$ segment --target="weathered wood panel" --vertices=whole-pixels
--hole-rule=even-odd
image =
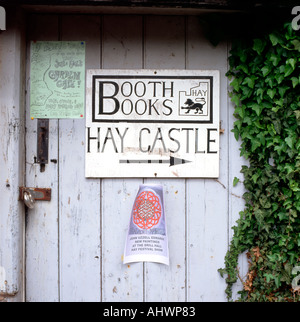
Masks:
[[[84,169],[85,141],[85,119],[61,119],[59,123],[59,244],[60,282],[60,301],[100,301],[100,287],[101,279],[99,267],[101,262],[100,245],[100,180],[89,180],[85,178]],[[94,16],[75,15],[75,16],[61,16],[61,40],[86,40],[86,69],[100,67],[100,17]]]
[[[146,280],[145,285],[146,301],[185,301],[185,271],[186,267],[185,263],[186,259],[185,248],[185,179],[172,179],[154,180],[148,179],[144,182],[156,182],[162,184],[164,189],[164,202],[169,243],[170,266],[161,265],[154,263],[146,263]],[[148,16],[145,20],[145,68],[154,69],[185,69],[185,17],[178,17]]]
[[[128,226],[132,207],[139,185],[143,181],[140,179],[130,179],[126,180],[118,179],[102,179],[102,301],[143,301],[144,296],[143,283],[143,263],[139,263],[131,265],[122,265],[122,258],[126,236]],[[102,49],[102,69],[138,69],[143,68],[143,19],[139,16],[104,16],[102,27],[103,36]]]
[[[85,120],[50,120],[50,159],[58,161],[48,163],[44,172],[40,172],[40,166],[33,163],[36,152],[36,120],[26,119],[27,133],[26,185],[52,188],[53,195],[51,203],[39,203],[35,209],[29,211],[26,232],[27,301],[225,301],[225,283],[217,271],[223,264],[231,233],[230,228],[236,219],[243,202],[241,196],[242,190],[240,186],[232,187],[233,177],[239,175],[240,163],[238,146],[230,132],[233,121],[232,112],[227,94],[228,86],[226,77],[228,49],[225,42],[214,49],[201,33],[201,27],[197,16],[144,16],[114,15],[110,16],[66,15],[32,15],[28,40],[86,40],[86,68],[121,69],[219,69],[221,73],[221,104],[220,108],[221,128],[225,130],[220,139],[220,176],[218,180],[210,179],[85,179],[84,172]],[[122,265],[122,256],[132,206],[140,183],[161,183],[163,187],[170,252],[170,266],[151,263],[135,263],[128,265]]]
[[[52,198],[51,202],[39,202],[34,209],[28,210],[26,226],[26,301],[59,301],[59,263],[58,259],[59,245],[59,239],[58,210],[59,202],[58,197],[59,189],[58,182],[59,178],[58,163],[53,162],[49,162],[44,172],[40,172],[40,165],[35,163],[37,140],[37,120],[31,120],[29,112],[29,97],[27,94],[26,133],[26,186],[31,187],[48,188],[52,188]],[[30,23],[28,33],[28,44],[27,57],[29,57],[30,41],[41,40],[58,40],[59,22],[57,16],[40,15],[30,19]],[[58,120],[52,119],[49,123],[49,159],[58,160]],[[30,80],[29,63],[27,67],[26,85],[30,86]],[[29,87],[26,92],[29,93]]]
[[[24,134],[25,130],[24,113],[24,91],[25,57],[24,53],[25,49],[25,39],[22,29],[22,24],[23,20],[18,10],[14,11],[8,10],[7,30],[0,33],[0,73],[1,77],[0,82],[0,301],[21,301],[23,298],[22,282],[23,272],[23,233],[25,210],[23,203],[18,201],[18,187],[24,184],[25,152],[25,145]]]
[[[186,56],[188,69],[220,69],[220,118],[221,128],[224,129],[224,134],[220,135],[220,175],[218,179],[192,180],[187,180],[187,198],[188,226],[187,241],[189,268],[188,274],[189,286],[189,299],[196,301],[220,301],[224,300],[224,282],[217,271],[223,264],[223,258],[227,249],[228,231],[228,164],[229,160],[228,135],[230,131],[228,127],[227,88],[227,81],[225,77],[227,66],[227,43],[220,43],[217,47],[213,47],[205,38],[201,31],[201,25],[198,17],[189,17],[187,25],[187,52]]]

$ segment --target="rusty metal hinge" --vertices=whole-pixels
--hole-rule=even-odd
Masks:
[[[35,188],[23,187],[19,187],[19,200],[24,200],[24,192],[26,192],[26,191],[31,193],[33,198],[36,200],[43,201],[50,201],[51,199],[51,188]]]
[[[19,187],[19,200],[24,201],[25,205],[29,208],[33,208],[35,203],[35,201],[50,201],[51,199],[51,188],[37,188],[23,187]]]

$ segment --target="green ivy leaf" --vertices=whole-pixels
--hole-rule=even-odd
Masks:
[[[290,183],[290,187],[292,191],[297,192],[299,192],[300,190],[299,183],[296,181],[292,180]]]
[[[251,89],[253,89],[255,84],[255,78],[253,77],[246,77],[243,83],[243,84],[247,84]]]
[[[262,73],[264,77],[268,75],[271,71],[271,68],[269,66],[265,66],[261,69],[262,71]]]
[[[249,274],[256,276],[249,294],[244,289],[242,298],[247,301],[283,301],[288,300],[295,301],[295,294],[291,293],[290,283],[292,279],[291,272],[291,267],[295,265],[299,257],[300,237],[300,124],[300,98],[299,94],[300,74],[300,34],[291,29],[291,24],[287,23],[284,28],[273,32],[267,37],[255,38],[251,42],[241,41],[233,45],[233,50],[229,59],[230,69],[227,74],[236,77],[231,84],[233,91],[231,97],[235,106],[234,115],[236,119],[232,132],[237,140],[241,139],[240,153],[250,164],[241,168],[244,178],[243,184],[246,190],[243,196],[245,203],[245,210],[240,212],[240,217],[233,229],[234,233],[230,247],[225,260],[226,269],[221,272],[226,272],[231,277],[227,279],[228,286],[225,293],[230,294],[230,288],[237,279],[237,262],[239,254],[247,250],[251,253],[252,259],[249,268]],[[238,178],[234,176],[233,187],[240,182]],[[300,294],[296,300],[300,301]]]
[[[280,84],[281,84],[284,79],[284,75],[280,73],[276,73],[276,75],[274,77],[279,85]]]
[[[233,185],[234,187],[238,184],[239,180],[239,178],[235,177],[234,176]]]
[[[295,88],[299,83],[299,79],[296,77],[292,77],[291,79],[293,88]]]
[[[260,131],[257,135],[257,139],[258,138],[261,144],[261,145],[265,145],[265,133],[261,131],[261,133]]]
[[[260,196],[259,201],[262,207],[266,209],[271,208],[271,202],[270,202],[268,197],[265,195],[261,195],[261,198]]]
[[[235,110],[235,114],[236,113],[243,119],[245,116],[245,109],[246,109],[245,105],[241,105],[243,106],[237,106]]]
[[[236,106],[239,106],[240,102],[239,95],[233,95],[231,99],[232,102],[235,103]]]
[[[286,77],[290,75],[294,70],[293,66],[289,64],[286,64],[284,71],[284,77]]]
[[[268,89],[267,93],[272,100],[276,94],[276,89]]]
[[[250,97],[252,93],[252,89],[250,87],[246,86],[242,86],[241,89],[241,90],[243,94],[243,96],[241,98],[242,100],[246,98],[249,98]]]
[[[265,212],[260,209],[259,209],[254,212],[255,216],[256,219],[259,225],[262,226],[264,222]]]
[[[264,88],[258,88],[256,93],[257,95],[257,97],[258,95],[261,101],[263,98],[264,90],[265,92]]]
[[[255,103],[249,103],[248,106],[249,107],[255,111],[258,117],[260,115],[263,109],[263,106],[259,104]]]
[[[296,39],[292,40],[291,42],[293,45],[295,50],[298,50],[300,53],[300,41]]]
[[[240,81],[238,78],[236,78],[230,83],[230,87],[231,85],[236,92],[237,92],[239,91]]]
[[[260,140],[256,139],[258,138],[253,138],[251,144],[251,152],[254,152],[257,148],[261,146],[261,144]]]
[[[280,93],[281,98],[283,98],[286,92],[289,88],[290,87],[286,86],[282,87],[284,86],[278,88],[279,95]]]
[[[246,74],[248,75],[249,73],[248,69],[248,65],[244,64],[239,64],[241,65],[237,66],[237,70],[241,70]]]
[[[256,173],[252,176],[252,181],[253,179],[254,183],[257,183],[258,178],[259,180],[260,174]]]
[[[296,60],[297,59],[291,58],[287,60],[287,64],[291,65],[291,66],[293,69],[294,70],[296,66]]]
[[[254,50],[260,55],[263,51],[266,45],[266,41],[262,39],[254,39],[254,41],[253,50]]]
[[[276,134],[280,134],[281,132],[282,125],[280,120],[275,119],[274,121],[273,119],[273,126],[275,130]]]
[[[296,115],[296,119],[299,120],[300,120],[300,110],[296,110],[298,111],[294,111],[295,115]]]
[[[279,42],[280,44],[281,40],[279,36],[274,33],[273,33],[269,35],[270,40],[273,46],[276,46]]]
[[[274,127],[274,124],[268,124],[267,127],[268,131],[271,135],[272,136],[276,135],[277,133]]]
[[[281,212],[278,214],[280,221],[285,220],[289,219],[288,218],[287,214],[283,212]]]
[[[293,149],[295,140],[294,137],[289,136],[289,137],[286,138],[285,141],[290,148]]]
[[[274,55],[276,54],[272,53],[270,59],[270,60],[275,67],[277,66],[281,59],[279,55]]]
[[[239,139],[239,134],[240,136],[238,128],[236,127],[232,130],[231,130],[234,134],[234,136],[237,142]]]
[[[284,74],[285,73],[285,69],[286,65],[280,65],[278,69],[281,74]]]

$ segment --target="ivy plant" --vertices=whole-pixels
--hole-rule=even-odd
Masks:
[[[239,277],[238,255],[246,251],[249,265],[247,276],[243,281],[243,288],[239,293],[239,301],[300,301],[299,288],[291,287],[300,269],[300,120],[300,33],[290,28],[292,24],[288,23],[272,32],[255,39],[237,40],[233,42],[229,60],[229,70],[227,74],[232,89],[230,95],[235,107],[234,114],[236,118],[233,131],[236,140],[241,139],[240,154],[250,162],[241,169],[244,178],[235,178],[234,185],[243,183],[246,189],[244,196],[245,206],[233,228],[233,237],[228,251],[225,257],[225,267],[218,270],[226,279],[227,285],[226,292],[229,300],[232,299],[232,287]]]

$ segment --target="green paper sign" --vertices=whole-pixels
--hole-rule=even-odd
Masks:
[[[85,65],[85,42],[81,41],[39,41],[31,43],[30,72],[30,114],[31,118],[84,118]]]

